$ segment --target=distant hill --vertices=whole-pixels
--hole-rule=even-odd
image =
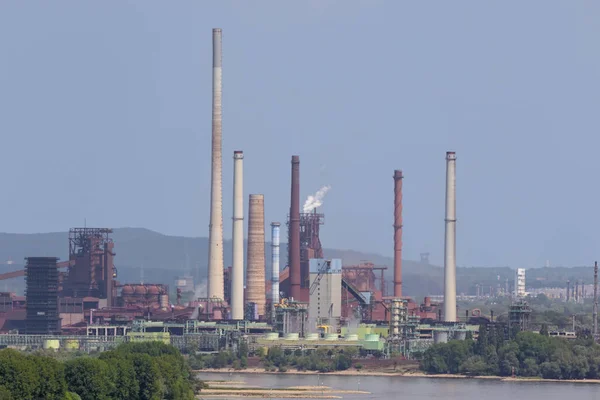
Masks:
[[[159,282],[173,285],[175,277],[187,274],[202,279],[207,276],[208,238],[194,238],[164,235],[144,228],[120,228],[114,230],[112,237],[115,243],[115,262],[119,275],[118,279],[122,282]],[[15,270],[21,268],[25,257],[34,256],[55,256],[63,260],[68,259],[68,232],[62,232],[37,234],[22,234],[0,233],[0,263],[11,259],[14,265],[0,265],[0,273]],[[418,287],[420,292],[425,289],[438,293],[441,289],[441,280],[433,284],[424,282],[422,278],[441,276],[439,267],[403,259],[403,279],[407,294],[411,294],[410,286]],[[393,258],[351,250],[329,249],[325,248],[324,253],[327,258],[341,258],[345,265],[354,265],[364,261],[368,261],[381,266],[388,266],[385,276],[391,290]],[[232,242],[226,239],[224,246],[225,265],[231,265],[232,251]],[[267,280],[270,276],[271,266],[270,251],[270,243],[266,243]],[[281,243],[281,269],[287,261],[287,243]],[[15,286],[22,287],[22,279],[12,279],[9,289]],[[1,291],[8,281],[0,282]],[[414,280],[414,285],[409,284]]]
[[[144,228],[120,228],[114,230],[112,236],[115,242],[115,263],[118,270],[118,278],[120,282],[158,282],[173,285],[175,278],[189,273],[199,282],[207,276],[208,238],[193,238],[164,235]],[[20,234],[0,233],[0,273],[7,272],[22,268],[24,258],[28,256],[56,256],[63,260],[68,259],[68,232],[63,232],[38,234]],[[410,296],[421,297],[428,294],[443,294],[443,269],[429,264],[403,259],[403,294]],[[509,268],[470,267],[457,269],[457,293],[475,294],[476,284],[483,285],[487,292],[490,286],[504,288],[507,279],[511,291],[514,278],[514,270]],[[576,279],[591,283],[593,279],[592,267],[562,268],[536,268],[527,270],[527,287],[564,286],[569,278],[573,283]],[[385,274],[389,290],[392,290],[393,270],[393,259],[376,254],[362,252],[355,250],[326,249],[324,251],[326,258],[341,258],[345,265],[354,265],[366,260],[381,266],[386,265],[388,269]],[[23,278],[0,282],[0,291],[15,291],[22,293],[24,287]],[[230,240],[225,240],[224,245],[225,265],[231,265],[232,248]],[[282,242],[280,251],[282,270],[287,260],[287,244]],[[271,271],[270,243],[266,244],[267,280]],[[7,260],[12,260],[14,265],[3,264]]]

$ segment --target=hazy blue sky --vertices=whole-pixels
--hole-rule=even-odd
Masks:
[[[137,1],[0,1],[0,164],[2,180],[0,232],[62,231],[83,224],[111,227],[138,226],[173,235],[207,236],[209,211],[211,108],[211,28],[224,28],[224,236],[231,236],[232,151],[240,148],[245,152],[245,193],[265,193],[267,221],[284,221],[289,205],[291,154],[301,156],[301,190],[303,198],[326,183],[332,186],[322,211],[327,214],[322,236],[324,246],[392,254],[393,169],[404,170],[404,255],[411,260],[427,249],[435,263],[443,259],[445,151],[457,151],[458,265],[535,266],[545,264],[582,265],[600,257],[598,164],[600,109],[600,3],[596,1],[348,1]]]

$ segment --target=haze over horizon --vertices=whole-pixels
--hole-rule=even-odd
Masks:
[[[443,264],[445,151],[457,151],[457,265],[503,266],[582,265],[593,263],[600,240],[595,228],[600,222],[596,201],[600,190],[593,185],[600,169],[595,162],[600,98],[600,58],[595,41],[600,33],[600,2],[531,1],[523,3],[480,3],[461,1],[434,4],[391,1],[192,2],[125,1],[117,3],[62,2],[0,2],[0,133],[2,184],[0,231],[22,233],[65,231],[74,226],[138,226],[169,235],[207,237],[209,213],[211,109],[211,29],[223,27],[223,186],[225,239],[231,237],[233,149],[245,151],[244,196],[254,192],[265,194],[265,220],[284,222],[289,208],[291,154],[299,154],[302,201],[325,185],[332,185],[320,210],[326,215],[321,237],[324,247],[393,255],[393,169],[404,170],[404,258],[418,260],[420,252],[430,251],[432,264]]]

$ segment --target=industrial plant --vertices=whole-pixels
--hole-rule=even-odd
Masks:
[[[63,262],[54,257],[28,257],[25,269],[0,275],[0,279],[26,276],[26,294],[23,298],[10,293],[0,293],[0,346],[59,348],[88,351],[109,349],[125,341],[160,340],[178,347],[210,352],[236,348],[244,340],[250,348],[276,346],[307,349],[353,345],[370,352],[401,354],[409,358],[434,343],[477,336],[480,326],[497,323],[473,310],[458,313],[456,283],[456,153],[446,152],[444,289],[443,298],[437,300],[429,296],[417,300],[403,295],[402,265],[403,209],[403,170],[393,171],[393,214],[390,206],[390,223],[393,217],[393,291],[388,293],[384,274],[387,268],[367,261],[351,266],[342,259],[327,257],[319,235],[325,227],[325,215],[319,210],[326,188],[300,209],[300,155],[291,155],[290,203],[289,214],[276,221],[265,221],[265,207],[269,207],[269,199],[262,194],[244,194],[244,156],[257,157],[238,150],[233,152],[232,266],[224,265],[223,233],[222,120],[222,30],[213,29],[213,69],[210,209],[207,296],[183,302],[178,290],[173,299],[168,284],[121,282],[115,264],[119,245],[113,241],[111,228],[71,228],[68,239],[69,259]],[[511,309],[507,328],[527,329],[531,310],[523,300],[525,289],[525,273],[517,270],[514,305]],[[288,254],[280,254],[281,229],[287,230]],[[244,250],[244,204],[248,205],[247,246]],[[265,224],[270,225],[270,246],[266,246]],[[272,271],[267,271],[267,250],[272,261]],[[595,276],[594,293],[597,314],[597,280]]]

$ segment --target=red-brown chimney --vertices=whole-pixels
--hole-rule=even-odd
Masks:
[[[394,279],[394,297],[399,298],[402,296],[402,220],[402,183],[403,175],[401,170],[395,170],[394,173]]]
[[[301,283],[300,258],[300,197],[299,156],[292,156],[291,187],[290,225],[289,226],[290,231],[289,238],[290,243],[288,243],[289,249],[289,264],[290,295],[295,299],[300,299]]]

